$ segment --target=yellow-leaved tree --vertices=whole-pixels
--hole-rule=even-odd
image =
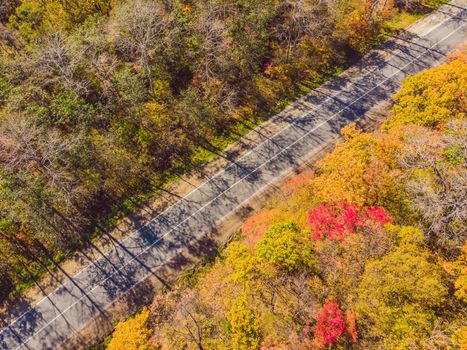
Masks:
[[[151,332],[147,325],[149,314],[149,309],[145,308],[134,317],[122,322],[118,323],[110,341],[107,346],[107,350],[149,350],[150,348],[148,342]]]
[[[430,127],[434,127],[451,119],[460,119],[465,117],[465,113],[467,106],[467,100],[465,92],[465,88],[467,85],[467,64],[464,56],[458,55],[455,60],[442,66],[427,70],[417,75],[407,78],[403,83],[400,92],[395,95],[394,99],[396,103],[392,110],[392,115],[383,125],[383,129],[388,130],[396,126],[401,125],[413,124]]]
[[[248,306],[249,302],[246,296],[240,296],[234,300],[230,311],[227,316],[229,322],[231,335],[232,348],[236,350],[244,350],[251,349],[251,350],[259,348],[260,342],[260,325],[259,314]]]

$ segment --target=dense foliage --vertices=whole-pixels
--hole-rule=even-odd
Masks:
[[[91,237],[107,229],[178,175],[200,164],[231,140],[237,138],[296,95],[308,90],[349,63],[379,40],[385,25],[399,11],[416,11],[422,6],[418,0],[395,1],[301,0],[276,1],[272,0],[200,0],[2,0],[0,6],[0,248],[0,300],[24,287],[55,262],[87,243]]]
[[[108,350],[122,350],[126,349],[145,350],[150,350],[150,346],[147,344],[151,333],[147,327],[147,324],[149,316],[149,310],[144,309],[133,318],[130,319],[125,322],[117,324],[115,330],[115,336],[113,336],[107,347]]]
[[[410,78],[404,82],[390,116],[379,132],[367,133],[357,130],[354,124],[343,129],[344,141],[320,162],[316,173],[305,172],[287,182],[283,191],[270,207],[255,214],[243,224],[242,238],[227,245],[216,261],[193,276],[157,296],[150,308],[153,318],[146,328],[153,333],[147,344],[156,349],[459,349],[465,348],[465,304],[467,292],[466,253],[467,192],[465,99],[449,100],[451,114],[433,119],[435,104],[438,108],[446,93],[439,83],[444,75],[452,84],[449,89],[463,89],[454,83],[466,80],[466,58],[459,54],[453,61]],[[419,115],[414,119],[413,107],[416,102]],[[423,84],[427,93],[421,93],[419,84]],[[408,96],[414,96],[415,102],[411,102]]]

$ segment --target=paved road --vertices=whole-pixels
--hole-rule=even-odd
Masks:
[[[300,163],[323,146],[336,139],[341,127],[359,118],[375,104],[387,99],[397,91],[403,78],[434,65],[457,44],[464,42],[467,37],[466,22],[467,12],[457,4],[467,7],[466,1],[443,6],[437,15],[432,17],[430,23],[422,36],[407,34],[400,40],[392,40],[384,44],[385,55],[371,55],[365,59],[361,70],[350,78],[337,78],[303,99],[296,107],[304,106],[303,114],[275,135],[255,148],[169,208],[89,267],[83,270],[0,332],[0,349],[54,349],[97,315],[121,294],[148,276],[189,245],[200,238],[220,220],[269,184],[278,176]],[[311,102],[315,107],[309,108]]]

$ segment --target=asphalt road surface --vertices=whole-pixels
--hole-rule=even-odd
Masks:
[[[381,47],[386,54],[370,55],[364,59],[362,69],[350,78],[338,77],[304,99],[314,105],[303,110],[300,118],[296,118],[276,134],[250,151],[238,161],[233,163],[152,220],[98,260],[80,272],[63,285],[0,331],[0,349],[54,349],[68,339],[126,291],[156,271],[178,253],[202,237],[221,219],[238,208],[256,193],[267,186],[277,177],[303,161],[325,145],[335,140],[343,126],[361,117],[374,105],[389,98],[397,91],[402,80],[407,76],[433,66],[457,45],[466,41],[466,0],[443,6],[435,15],[431,15],[425,29],[419,31],[421,36],[408,33],[398,40],[390,40]]]

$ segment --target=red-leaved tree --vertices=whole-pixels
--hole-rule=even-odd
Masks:
[[[362,207],[351,204],[344,204],[337,206],[332,206],[324,204],[317,206],[309,211],[307,221],[308,225],[311,230],[311,239],[316,240],[326,237],[331,240],[342,241],[347,235],[365,227],[371,227],[380,226],[386,223],[391,222],[391,218],[382,207],[375,206],[373,207]]]
[[[351,311],[347,310],[345,316],[336,301],[330,301],[323,305],[321,312],[318,318],[316,327],[314,333],[314,343],[319,348],[324,348],[325,346],[334,344],[341,339],[345,341],[357,342],[357,333],[355,321],[355,317]]]
[[[322,309],[317,321],[317,325],[315,330],[314,335],[315,342],[320,348],[328,345],[334,344],[341,335],[346,329],[346,324],[344,319],[343,314],[336,301],[332,301],[323,305]]]

